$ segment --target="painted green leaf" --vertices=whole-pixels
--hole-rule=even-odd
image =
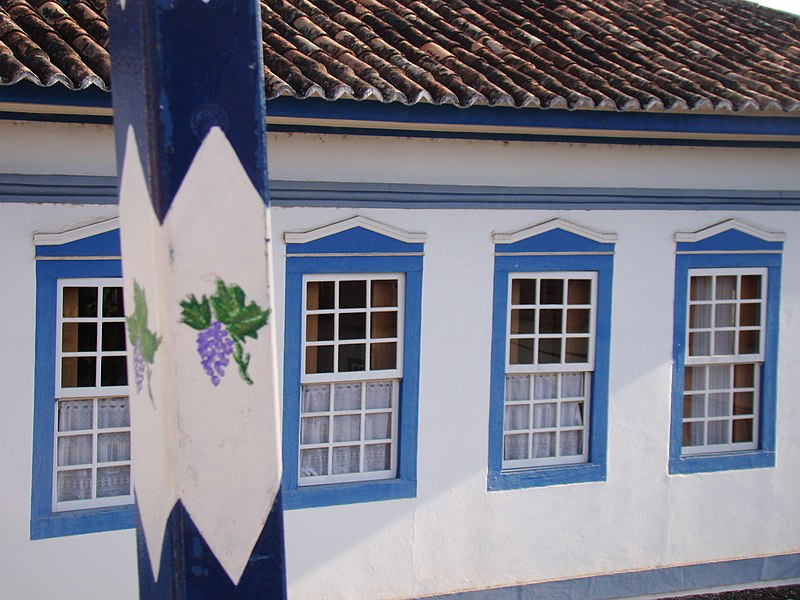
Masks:
[[[145,328],[141,333],[140,342],[140,349],[142,354],[142,358],[151,365],[154,361],[155,354],[160,344],[160,339],[151,331]]]
[[[182,308],[182,322],[197,330],[201,331],[207,329],[211,324],[211,308],[208,298],[204,295],[199,302],[194,295],[190,295],[187,300],[182,301],[180,304]]]
[[[229,286],[224,283],[221,279],[217,279],[216,292],[211,298],[211,302],[217,319],[227,326],[231,324],[236,318],[239,313],[244,307],[245,295],[243,291],[239,286],[234,284]]]
[[[251,303],[238,312],[234,321],[227,326],[232,338],[244,340],[247,336],[257,340],[257,331],[267,323],[269,314],[269,310],[263,310],[254,302]]]

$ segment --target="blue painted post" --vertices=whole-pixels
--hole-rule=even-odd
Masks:
[[[120,213],[129,351],[128,367],[132,417],[132,447],[136,496],[140,597],[147,600],[286,598],[280,479],[279,403],[276,382],[274,320],[269,260],[264,90],[259,1],[251,0],[110,0],[108,5],[113,63],[113,103],[120,191]]]

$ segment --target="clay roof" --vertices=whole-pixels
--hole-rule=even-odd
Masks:
[[[800,111],[800,18],[741,0],[261,0],[267,97],[375,99],[382,102],[450,104],[465,108],[474,105],[634,111]],[[43,87],[61,83],[71,89],[111,88],[105,0],[0,0],[0,86],[27,80]]]

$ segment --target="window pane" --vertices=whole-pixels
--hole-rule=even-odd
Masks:
[[[92,477],[90,469],[81,469],[77,470],[62,471],[57,474],[57,501],[59,502],[92,499]]]
[[[110,323],[103,323],[102,328],[102,351],[123,351],[126,349],[125,326],[124,322],[112,322]]]
[[[103,357],[101,360],[101,386],[123,386],[127,384],[127,362],[125,356],[114,356],[112,357]]]
[[[564,300],[564,281],[561,279],[543,279],[540,283],[540,304],[562,304]]]
[[[711,328],[711,318],[712,306],[709,304],[703,304],[701,305],[694,305],[690,306],[690,314],[689,325],[690,329]]]
[[[735,352],[735,337],[736,339],[735,331],[716,331],[714,337],[714,354],[720,356],[733,355]]]
[[[532,305],[536,304],[536,279],[514,279],[512,282],[511,304],[516,305]]]
[[[300,455],[300,476],[305,477],[328,475],[328,467],[327,462],[328,452],[328,448],[313,449],[301,450]]]
[[[726,416],[730,415],[730,394],[726,393],[714,393],[708,395],[708,415],[711,417]]]
[[[756,326],[760,325],[761,303],[745,303],[740,305],[740,326]]]
[[[762,298],[761,283],[762,278],[761,275],[744,275],[741,279],[741,299],[758,299]]]
[[[738,443],[751,442],[754,440],[753,431],[754,420],[750,419],[738,419],[733,421],[733,443]]]
[[[704,422],[691,422],[683,424],[683,446],[687,446],[687,447],[704,445]]]
[[[735,320],[735,314],[736,304],[716,304],[715,309],[715,327],[733,327],[736,325]]]
[[[302,413],[327,412],[330,408],[330,386],[326,384],[320,385],[306,385],[302,386]]]
[[[712,300],[711,291],[712,287],[711,282],[712,278],[709,276],[698,276],[694,277],[691,277],[690,288],[690,299],[694,301],[699,300]]]
[[[63,401],[58,402],[58,432],[85,430],[92,429],[93,425],[93,400],[85,400]]]
[[[705,367],[688,367],[685,369],[684,382],[684,389],[688,391],[695,390],[702,390],[706,389],[705,374],[706,372]]]
[[[584,421],[583,418],[583,402],[566,402],[561,404],[561,414],[560,425],[563,427],[569,427],[582,426]]]
[[[554,399],[558,397],[558,375],[538,375],[534,376],[534,397],[536,400],[547,399]]]
[[[375,280],[371,282],[371,307],[395,307],[398,305],[397,290],[397,280]]]
[[[349,411],[361,409],[361,383],[346,383],[342,384],[336,384],[334,388],[334,405],[336,411]]]
[[[93,461],[93,450],[92,435],[77,435],[73,436],[61,436],[58,438],[57,457],[57,466],[69,466],[85,464],[91,464]]]
[[[705,395],[701,394],[694,394],[692,395],[684,395],[684,403],[683,414],[684,418],[696,418],[705,416]]]
[[[567,338],[566,343],[565,362],[570,363],[586,363],[589,359],[589,338]]]
[[[729,420],[722,420],[720,421],[708,421],[708,445],[726,444],[729,443]]]
[[[584,396],[584,391],[585,373],[565,373],[561,375],[561,398],[580,398]]]
[[[301,420],[301,444],[316,444],[327,443],[329,438],[329,418],[325,416],[323,417],[303,417]]]
[[[739,331],[739,343],[738,354],[758,354],[760,350],[759,347],[760,333],[757,329],[753,331]]]
[[[97,317],[97,303],[98,289],[95,287],[65,287],[63,290],[63,310],[62,312],[64,317]]]
[[[130,427],[129,399],[125,398],[107,398],[98,400],[98,428],[102,429]]]
[[[365,408],[370,409],[387,408],[391,408],[392,404],[393,383],[389,382],[376,382],[374,383],[366,383],[365,396]]]
[[[364,469],[366,472],[383,471],[391,469],[391,444],[372,444],[365,446],[365,465]]]
[[[397,337],[397,313],[393,311],[389,312],[382,312],[372,313],[371,318],[371,329],[370,334],[371,338],[393,338]]]
[[[736,299],[736,286],[737,278],[734,274],[730,276],[718,276],[716,279],[716,291],[715,296],[717,300]]]
[[[506,431],[521,430],[529,429],[529,407],[526,405],[512,405],[505,407],[505,413],[504,428]]]
[[[62,352],[95,352],[97,349],[97,323],[63,323],[62,328]],[[123,350],[124,348],[124,337],[123,339]]]
[[[725,389],[730,387],[731,365],[714,365],[708,367],[708,389]]]
[[[333,447],[332,468],[333,474],[355,473],[359,472],[359,446]]]
[[[390,439],[392,434],[391,423],[391,413],[366,414],[365,429],[365,440]]]
[[[339,308],[364,308],[367,306],[366,301],[366,281],[361,280],[355,281],[341,281],[339,284]]]
[[[114,433],[107,433],[98,435],[97,442],[97,462],[105,462],[130,461],[130,432],[116,432]]]
[[[556,426],[557,404],[555,403],[547,403],[545,404],[535,404],[533,408],[533,429],[551,428]]]
[[[339,315],[339,339],[366,339],[366,313],[344,313]]]
[[[306,341],[330,341],[334,339],[334,314],[315,314],[306,316]]]
[[[513,309],[511,312],[511,321],[510,332],[513,334],[531,334],[535,333],[535,309]]]
[[[65,388],[82,387],[95,387],[96,381],[96,357],[66,357],[62,359],[62,378],[61,386]]]
[[[305,370],[307,374],[324,373],[333,373],[333,346],[310,346],[306,348],[306,361]]]
[[[334,417],[333,432],[333,442],[339,442],[358,441],[361,436],[361,420],[359,415],[343,415]]]
[[[339,346],[338,371],[343,372],[364,371],[366,367],[365,360],[366,344],[347,344]]]
[[[565,431],[560,434],[560,456],[570,456],[581,455],[583,451],[583,435],[582,431]]]
[[[543,309],[539,311],[539,333],[546,333],[550,334],[557,333],[562,333],[563,329],[562,323],[563,317],[563,311],[560,309]]]
[[[738,415],[746,415],[753,414],[754,404],[754,397],[753,392],[736,392],[734,395],[734,409],[733,414]]]
[[[529,376],[506,376],[506,401],[523,401],[529,399]]]
[[[107,497],[124,496],[131,494],[130,475],[130,466],[116,466],[114,467],[108,467],[98,468],[97,475],[97,498]]]
[[[689,338],[689,356],[706,356],[710,355],[710,345],[711,339],[709,333],[703,332],[705,333],[690,333]]]
[[[528,459],[528,434],[504,435],[504,460],[513,460]]]
[[[510,340],[509,355],[509,360],[510,364],[533,364],[533,348],[534,340],[531,338],[523,338],[519,339],[514,339]]]
[[[556,432],[551,432],[549,433],[534,433],[532,443],[533,441],[532,456],[534,458],[544,458],[556,456]]]
[[[591,300],[591,280],[586,280],[574,279],[569,281],[568,286],[568,304],[573,305],[579,304],[584,305],[590,304]]]
[[[395,369],[397,365],[397,345],[394,341],[387,343],[375,343],[371,344],[370,353],[370,366],[371,370],[386,370]]]
[[[590,309],[571,309],[567,311],[567,333],[589,333],[590,329]]]
[[[103,290],[103,298],[102,317],[124,317],[124,311],[122,287],[114,287],[105,287]]]
[[[751,364],[743,364],[734,366],[734,384],[736,388],[751,388],[754,386],[755,378],[755,365]]]
[[[307,287],[307,295],[306,304],[308,310],[325,310],[334,308],[334,304],[335,292],[334,294],[335,284],[331,281],[322,281],[318,282],[308,282]]]
[[[554,339],[540,339],[538,346],[538,364],[546,364],[561,363],[561,344],[562,340],[559,338]]]

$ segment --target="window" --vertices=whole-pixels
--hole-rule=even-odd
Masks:
[[[605,479],[605,459],[610,323],[611,284],[615,235],[593,231],[558,219],[516,233],[496,235],[490,420],[489,489],[496,490]]]
[[[318,276],[304,277],[304,342],[301,397],[299,486],[346,481],[395,478],[396,473],[396,433],[398,392],[402,374],[402,355],[403,275],[337,276]]]
[[[119,244],[116,219],[60,234],[36,235],[36,347],[31,537],[35,539],[134,527],[130,456],[130,420],[127,394],[126,345]]]
[[[509,276],[508,355],[505,382],[505,404],[503,430],[503,469],[587,462],[588,457],[586,416],[589,412],[591,374],[593,370],[596,273],[555,273],[513,274]]]
[[[355,218],[307,232],[286,234],[286,315],[284,343],[284,503],[287,509],[413,497],[416,493],[416,449],[423,234],[410,234],[361,217]]]
[[[781,236],[733,221],[729,221],[697,232],[677,235],[675,322],[675,366],[673,380],[673,409],[670,472],[710,471],[774,465],[775,358],[777,346],[777,319],[780,271]]]
[[[58,284],[56,347],[54,506],[57,511],[132,503],[130,451],[130,420],[127,390],[125,326],[121,279],[60,279]]]

